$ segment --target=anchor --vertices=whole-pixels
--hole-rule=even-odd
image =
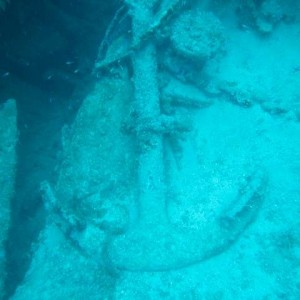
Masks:
[[[214,223],[200,229],[184,227],[171,223],[168,216],[167,207],[166,179],[164,159],[164,130],[160,130],[164,116],[161,110],[160,98],[157,75],[157,58],[155,41],[150,38],[145,38],[147,31],[145,30],[153,20],[162,20],[153,13],[157,5],[157,0],[126,0],[132,20],[133,45],[140,45],[133,47],[132,63],[134,75],[134,105],[136,117],[136,136],[139,144],[138,173],[138,184],[139,192],[137,204],[138,210],[138,216],[125,232],[110,237],[107,248],[106,253],[110,266],[120,270],[137,271],[164,271],[186,267],[206,260],[224,251],[235,242],[248,225],[252,222],[263,200],[265,185],[265,176],[259,173],[249,174],[247,182],[242,185],[236,200],[236,206],[224,211]]]

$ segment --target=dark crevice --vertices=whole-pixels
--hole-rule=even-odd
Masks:
[[[17,286],[21,284],[30,264],[32,256],[32,247],[45,223],[45,213],[39,188],[40,182],[44,180],[54,181],[55,177],[55,167],[58,162],[61,143],[60,137],[61,129],[66,123],[71,123],[82,100],[89,91],[94,81],[92,71],[100,43],[106,27],[116,8],[117,1],[69,0],[53,0],[33,1],[11,0],[5,12],[0,15],[0,103],[9,98],[17,99],[18,115],[19,141],[17,150],[18,154],[18,163],[16,181],[16,194],[11,205],[12,221],[7,244],[7,278],[6,283],[7,299],[13,294]]]

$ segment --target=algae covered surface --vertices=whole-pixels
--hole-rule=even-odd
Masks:
[[[59,100],[55,88],[47,91],[47,110],[37,114],[35,104],[39,93],[29,92],[27,103],[15,96],[20,116],[20,141],[17,182],[16,191],[20,213],[15,213],[8,240],[8,249],[12,249],[18,239],[14,236],[21,218],[27,217],[24,240],[31,246],[26,261],[17,258],[25,247],[7,256],[7,298],[15,300],[28,299],[168,299],[300,299],[300,33],[300,5],[295,1],[269,0],[187,1],[127,0],[108,10],[99,39],[94,39],[94,54],[89,72],[84,73],[76,60],[67,59],[57,86],[65,91],[66,83],[74,89]],[[28,167],[22,160],[27,149],[30,160],[40,162]],[[31,91],[16,81],[4,89],[6,96],[17,83],[25,91]],[[46,82],[52,82],[57,74],[47,70]],[[15,275],[10,269],[14,265],[20,266]],[[33,226],[37,228],[35,237],[29,234]],[[101,7],[101,1],[97,5],[88,0],[90,7]],[[65,14],[72,7],[64,4]],[[93,37],[86,35],[90,46]],[[33,176],[21,176],[25,171]],[[29,211],[34,208],[37,212],[31,215]],[[9,76],[3,72],[2,81]],[[66,15],[59,16],[67,22]]]

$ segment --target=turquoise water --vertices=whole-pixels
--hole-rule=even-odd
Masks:
[[[296,1],[271,0],[225,1],[132,0],[107,2],[46,0],[36,8],[34,2],[25,6],[18,0],[11,0],[1,13],[0,112],[0,145],[2,152],[0,183],[10,192],[0,194],[3,219],[1,238],[0,291],[3,299],[134,299],[226,299],[300,299],[300,126],[300,4]],[[7,135],[13,142],[7,143]]]

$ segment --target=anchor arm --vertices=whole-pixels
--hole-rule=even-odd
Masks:
[[[235,243],[244,231],[255,219],[263,202],[266,185],[266,179],[264,175],[260,174],[255,174],[243,189],[243,193],[238,194],[238,200],[242,205],[235,205],[227,211],[223,212],[216,222],[209,223],[201,229],[185,228],[169,224],[155,224],[150,228],[146,224],[142,224],[130,232],[120,235],[110,246],[110,250],[108,254],[111,262],[114,267],[122,270],[156,272],[179,269],[190,266],[211,258],[225,251],[234,243]]]

